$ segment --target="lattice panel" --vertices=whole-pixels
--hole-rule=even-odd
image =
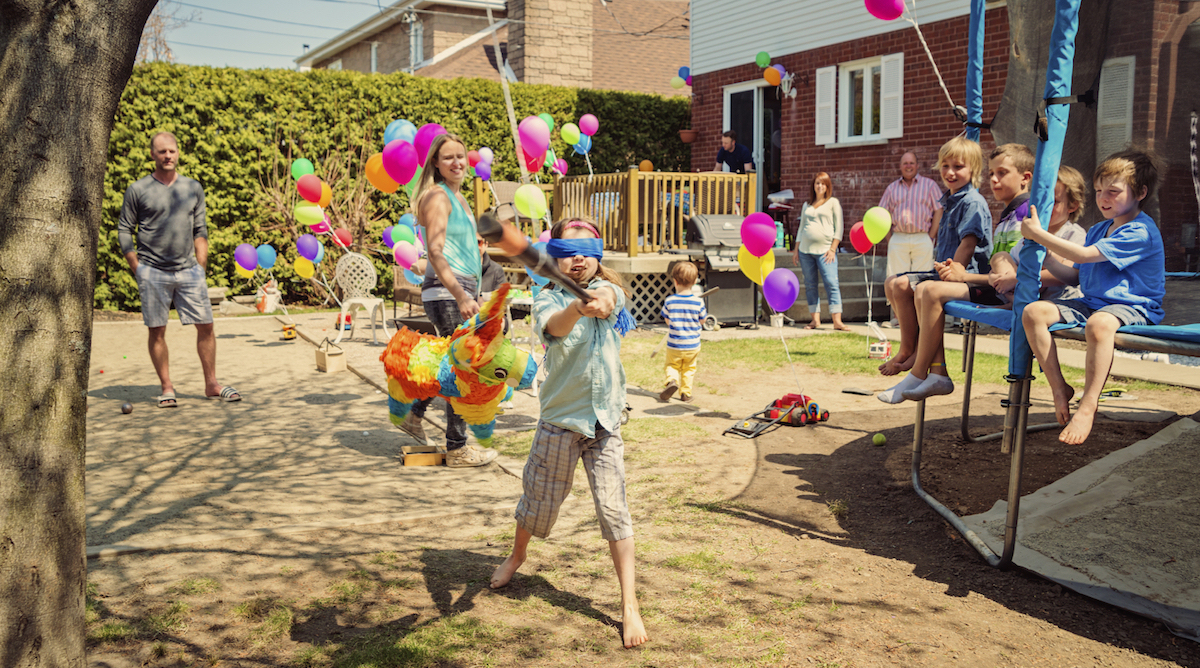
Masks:
[[[649,274],[635,274],[629,284],[633,296],[629,308],[639,325],[663,322],[661,315],[661,308],[666,298],[674,292],[674,286],[669,276],[664,273],[653,273]]]

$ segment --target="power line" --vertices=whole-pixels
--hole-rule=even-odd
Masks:
[[[284,36],[314,39],[324,39],[326,38],[310,35],[305,35],[267,31],[212,23],[201,20],[196,20],[191,22],[198,26],[214,27],[270,35]]]
[[[176,4],[188,7],[232,15],[251,19],[297,26],[339,31],[345,31],[342,29],[325,26],[294,22],[277,19],[256,16],[192,4],[176,0]]]
[[[234,49],[204,45],[180,42],[172,40],[171,44],[191,47],[238,53],[257,55],[282,57],[291,59],[295,58],[294,54],[280,54]]]

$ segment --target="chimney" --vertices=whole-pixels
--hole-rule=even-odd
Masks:
[[[507,16],[511,22],[508,28],[508,60],[518,79],[525,83],[591,88],[593,82],[592,63],[593,8],[598,0],[507,0]]]

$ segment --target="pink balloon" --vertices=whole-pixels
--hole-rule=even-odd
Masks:
[[[539,235],[538,242],[548,242],[551,238],[551,230],[545,230]]]
[[[444,127],[438,124],[425,124],[418,129],[413,141],[419,166],[423,166],[426,162],[428,153],[433,141],[437,136],[448,133]]]
[[[550,129],[543,119],[536,116],[529,116],[521,121],[518,130],[523,151],[529,156],[538,155],[544,155],[550,144]]]
[[[871,249],[872,244],[866,234],[862,221],[853,225],[850,231],[849,237],[852,245],[859,254],[864,254]]]
[[[774,245],[776,234],[774,221],[767,213],[757,212],[746,217],[741,224],[740,233],[743,244],[752,256],[761,257],[771,250]]]
[[[418,166],[418,152],[413,145],[403,140],[395,139],[384,147],[382,155],[382,164],[389,177],[397,183],[402,185],[410,182],[415,174]]]
[[[393,248],[394,259],[400,266],[406,269],[410,269],[412,265],[418,258],[419,254],[416,248],[410,243],[406,241],[400,241],[395,244]]]
[[[581,117],[578,124],[581,133],[588,136],[592,136],[598,131],[599,125],[598,119],[592,114],[586,114]]]
[[[865,0],[865,6],[868,12],[873,16],[879,19],[887,21],[895,20],[901,16],[905,9],[905,5],[904,0]]]
[[[693,82],[692,76],[689,75],[689,76],[685,78],[685,84],[688,86],[692,86],[692,80]]]
[[[554,170],[562,175],[567,175],[568,165],[565,159],[560,158],[555,161],[554,166]]]
[[[329,220],[328,218],[314,225],[310,226],[310,231],[315,234],[321,234],[330,233],[332,228]]]

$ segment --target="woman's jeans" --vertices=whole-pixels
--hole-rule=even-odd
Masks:
[[[811,314],[819,315],[820,304],[817,280],[818,272],[825,285],[829,303],[829,310],[831,314],[842,314],[841,296],[838,280],[838,267],[836,256],[833,262],[826,264],[824,260],[824,254],[812,254],[799,252],[799,263],[803,273],[807,303]]]
[[[456,301],[452,300],[441,300],[423,302],[426,313],[440,337],[447,337],[464,321]],[[446,450],[451,451],[464,447],[466,443],[466,422],[453,411],[450,402],[446,401]],[[411,409],[413,414],[419,418],[423,417],[428,406],[434,399],[433,398],[416,401]]]

